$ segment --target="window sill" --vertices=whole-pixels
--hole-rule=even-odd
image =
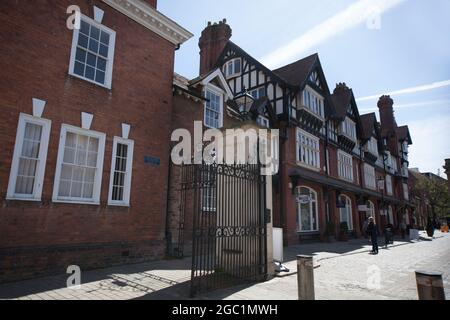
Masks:
[[[109,85],[102,84],[92,80],[85,77],[83,77],[74,73],[70,72],[69,71],[69,76],[88,82],[97,86],[100,87],[110,90],[111,90],[111,85],[107,86]]]
[[[303,230],[297,230],[296,232],[299,234],[303,234],[307,235],[309,234],[313,235],[318,234],[321,232],[318,230],[307,231]]]
[[[97,206],[100,205],[100,202],[92,202],[86,201],[68,200],[56,199],[52,199],[52,202],[57,203],[75,204],[89,205],[93,205]]]
[[[320,172],[320,168],[319,168],[305,164],[305,163],[298,161],[296,163],[297,165],[313,171]]]
[[[112,203],[108,202],[108,206],[117,207],[124,207],[129,208],[130,206],[130,204],[126,203]]]
[[[39,199],[33,198],[29,198],[13,197],[7,197],[4,199],[11,201],[19,201],[36,202],[41,202],[42,200],[40,197]]]

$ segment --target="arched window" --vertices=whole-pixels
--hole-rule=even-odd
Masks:
[[[372,217],[375,219],[375,208],[373,202],[369,201],[368,201],[367,205],[368,209],[367,213],[366,211],[367,218]]]
[[[297,187],[297,200],[298,232],[307,232],[318,231],[319,227],[318,222],[317,194],[312,188],[306,187],[300,186],[302,187]]]
[[[340,222],[347,222],[347,225],[349,230],[353,230],[352,215],[352,203],[350,198],[344,195],[340,195],[340,198],[341,202],[345,203],[345,207],[339,209],[340,213]]]

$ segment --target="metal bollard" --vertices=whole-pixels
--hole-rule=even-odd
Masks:
[[[442,277],[442,274],[434,272],[430,272],[416,271],[416,280],[419,300],[445,300],[445,295]]]
[[[298,300],[315,300],[314,285],[314,274],[313,257],[304,255],[297,255],[297,269],[298,291]]]

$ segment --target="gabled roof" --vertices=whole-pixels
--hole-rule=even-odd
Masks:
[[[190,81],[189,82],[189,86],[194,86],[198,84],[206,85],[213,80],[217,78],[222,87],[226,93],[228,97],[228,99],[232,99],[233,98],[233,94],[230,87],[223,74],[220,68],[215,68],[209,72],[194,79]]]
[[[225,46],[221,54],[217,60],[215,67],[220,68],[221,66],[221,62],[224,58],[229,50],[232,50],[241,55],[245,56],[247,60],[248,60],[253,64],[257,66],[265,72],[270,75],[277,80],[285,85],[294,89],[295,89],[293,85],[289,83],[264,65],[256,59],[247,53],[247,52],[231,41],[229,40]]]
[[[350,90],[346,91],[344,91],[336,92],[331,95],[331,99],[334,107],[335,108],[335,112],[334,116],[339,119],[344,119],[347,113],[348,107],[350,104],[352,100],[352,94]]]
[[[361,124],[361,138],[365,140],[369,140],[371,138],[373,131],[377,128],[376,126],[377,122],[375,113],[367,113],[369,114],[364,114],[360,116]]]
[[[318,59],[318,54],[314,52],[314,54],[282,67],[277,69],[273,70],[274,73],[278,75],[289,83],[295,86],[301,86],[305,82],[312,70],[315,64]]]
[[[396,131],[399,141],[407,140],[408,144],[412,144],[412,140],[410,135],[408,126],[406,124],[405,126],[398,127],[397,126]]]

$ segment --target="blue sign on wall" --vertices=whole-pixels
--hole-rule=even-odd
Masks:
[[[155,166],[159,166],[161,161],[160,162],[160,158],[149,156],[144,156],[144,163],[148,165]]]

